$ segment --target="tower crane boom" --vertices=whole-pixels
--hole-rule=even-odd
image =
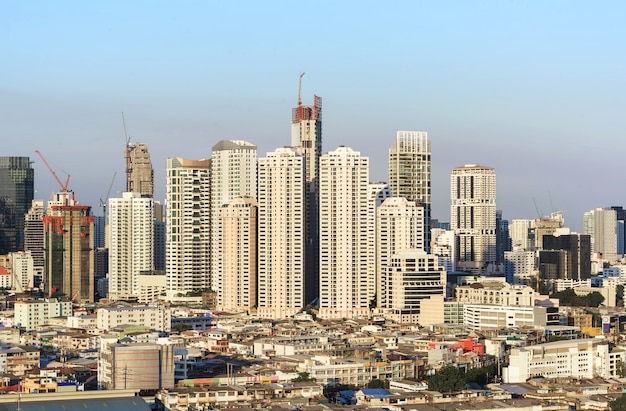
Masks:
[[[65,183],[62,182],[56,173],[39,150],[35,150],[35,151],[42,160],[47,168],[51,173],[59,185],[60,187],[62,192],[66,192],[70,190],[68,190],[69,184],[70,176],[67,172],[67,177]]]

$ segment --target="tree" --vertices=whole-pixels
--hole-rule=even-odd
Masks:
[[[192,326],[186,323],[182,322],[181,322],[172,327],[172,332],[179,334],[180,334],[185,331],[190,330],[193,328]]]
[[[495,364],[488,365],[490,366],[469,369],[465,374],[464,377],[466,383],[475,383],[481,386],[484,386],[492,381],[493,377],[495,377],[498,372],[497,365]]]
[[[291,378],[291,382],[315,382],[316,380],[313,376],[312,378],[308,372],[301,372],[297,374],[299,376],[292,379]]]
[[[387,380],[381,379],[372,379],[368,384],[368,388],[381,388],[385,389],[389,388],[389,383]]]
[[[460,370],[453,365],[447,365],[439,370],[435,375],[431,376],[428,380],[428,389],[432,391],[445,392],[457,392],[463,390],[465,387],[465,380]]]
[[[609,409],[612,411],[626,411],[626,395],[623,395],[617,399],[613,401],[609,402]]]

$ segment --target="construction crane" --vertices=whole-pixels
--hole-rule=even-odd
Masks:
[[[306,74],[303,72],[301,72],[299,76],[299,83],[298,100],[298,106],[301,106],[302,104],[301,97],[302,81],[302,77]]]
[[[126,173],[126,186],[125,190],[129,192],[129,184],[130,176],[132,172],[130,157],[130,150],[131,152],[130,143],[130,137],[127,132],[125,120],[124,112],[121,112],[122,117],[124,136],[126,141],[125,146],[125,151],[124,155],[126,164],[125,175]]]
[[[104,220],[106,226],[107,223],[107,213],[106,211],[108,199],[110,194],[111,190],[116,178],[117,172],[115,172],[112,179],[105,197],[104,196],[104,200],[101,196],[100,201],[100,207],[102,208],[103,212]]]
[[[68,175],[64,184],[57,175],[56,173],[39,150],[35,150],[36,154],[37,153],[53,176],[59,185],[61,189],[62,192],[67,192],[70,190],[68,189],[69,185],[70,176],[67,172],[63,172]]]

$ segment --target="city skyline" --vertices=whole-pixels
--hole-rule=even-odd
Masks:
[[[36,170],[36,198],[45,199],[59,188],[33,150],[41,150],[63,180],[63,169],[72,175],[70,185],[80,203],[92,206],[94,214],[101,215],[98,205],[116,172],[111,198],[124,190],[124,156],[125,140],[120,113],[124,111],[130,141],[149,145],[155,174],[155,201],[164,200],[166,158],[209,158],[212,146],[223,139],[243,139],[257,145],[259,157],[290,143],[290,112],[297,102],[299,73],[303,72],[302,103],[312,106],[314,94],[324,97],[324,153],[346,145],[370,158],[371,181],[387,181],[387,154],[397,130],[426,131],[432,143],[432,218],[449,221],[449,176],[452,168],[475,163],[493,167],[498,175],[497,204],[505,219],[533,218],[563,209],[566,225],[581,233],[584,211],[623,204],[623,196],[613,187],[621,170],[620,144],[624,125],[620,115],[626,85],[621,73],[626,62],[619,50],[626,34],[620,18],[626,6],[616,1],[593,5],[581,1],[544,3],[450,2],[432,4],[417,2],[320,4],[305,13],[278,4],[235,6],[224,3],[169,5],[165,3],[123,3],[91,4],[31,2],[10,4],[0,20],[9,40],[5,47],[7,64],[0,69],[3,80],[0,116],[5,132],[4,155],[30,157]]]

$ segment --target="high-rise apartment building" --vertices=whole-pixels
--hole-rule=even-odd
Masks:
[[[513,284],[535,285],[533,283],[535,276],[535,264],[536,257],[534,251],[529,251],[519,248],[512,251],[504,251],[504,271],[507,282]]]
[[[371,306],[376,306],[378,284],[379,278],[379,272],[377,268],[378,260],[377,258],[378,236],[377,213],[379,208],[385,200],[392,197],[392,193],[388,184],[383,182],[377,183],[370,183],[368,189],[368,210],[367,221],[368,226],[367,230],[370,234],[367,254],[368,258],[368,271],[372,273],[367,289],[368,299],[371,303]]]
[[[108,218],[110,235],[109,258],[109,282],[108,297],[112,300],[122,300],[137,297],[139,293],[138,277],[141,273],[153,270],[153,212],[154,206],[152,197],[141,197],[141,193],[134,193],[124,192],[121,198],[110,198],[108,206]]]
[[[622,206],[612,206],[611,208],[616,211],[617,229],[616,228],[617,236],[617,251],[618,257],[622,257],[625,255],[626,245],[626,230],[625,226],[626,218],[626,210],[624,210]]]
[[[20,251],[16,252],[10,253],[11,262],[12,284],[12,289],[19,293],[23,292],[26,290],[32,289],[35,285],[35,280],[34,261],[30,251]]]
[[[455,265],[456,261],[454,244],[455,246],[454,233],[452,230],[441,228],[433,228],[431,231],[432,236],[431,241],[431,254],[438,256],[438,264],[448,273],[455,271]]]
[[[474,274],[487,274],[491,265],[496,262],[496,177],[494,168],[473,164],[453,168],[451,178],[451,227],[455,233],[455,243],[457,261],[456,269]]]
[[[389,150],[389,161],[388,165],[389,179],[389,184],[394,197],[403,197],[411,201],[417,202],[424,207],[424,230],[425,250],[429,252],[430,242],[431,199],[431,143],[426,132],[418,131],[398,131],[394,142]]]
[[[609,262],[615,262],[617,259],[617,213],[615,209],[609,208],[598,208],[584,213],[583,232],[591,237],[591,253],[602,253],[602,260]]]
[[[25,217],[33,199],[34,193],[34,171],[29,157],[0,157],[0,255],[8,254],[9,252],[22,251],[24,248],[24,243],[23,236]]]
[[[385,200],[377,210],[376,221],[376,266],[375,270],[377,278],[377,306],[383,310],[393,308],[390,284],[391,279],[387,276],[393,272],[389,270],[392,256],[404,250],[424,249],[424,209],[420,204],[402,197],[392,197]]]
[[[190,160],[177,157],[167,159],[166,184],[166,272],[167,295],[169,299],[181,294],[199,291],[210,287],[209,271],[210,221],[210,159]]]
[[[212,261],[212,288],[217,294],[217,309],[223,311],[250,312],[257,302],[257,204],[255,199],[239,197],[230,201],[212,215],[213,221],[220,231],[212,243],[214,254],[219,254],[220,258]]]
[[[368,257],[370,233],[366,230],[370,226],[368,209],[369,205],[369,159],[348,147],[342,147],[324,154],[320,159],[320,245],[319,250],[320,256],[319,317],[333,319],[364,317],[369,315],[368,287],[372,282]]]
[[[534,240],[534,250],[539,250],[543,249],[543,240],[544,236],[550,236],[562,232],[564,227],[564,219],[563,212],[560,211],[556,211],[547,216],[535,220],[533,225],[532,236]]]
[[[37,280],[35,286],[38,286],[39,281],[42,279],[45,267],[44,252],[44,230],[42,218],[44,214],[43,200],[36,199],[32,201],[30,208],[25,216],[24,227],[24,251],[30,251],[33,259],[33,266]]]
[[[513,251],[521,250],[522,251],[533,251],[535,246],[534,234],[535,220],[531,219],[512,219],[509,228],[509,234]]]
[[[211,226],[210,261],[211,287],[217,294],[217,305],[221,306],[226,303],[224,292],[226,292],[225,283],[231,280],[223,277],[227,274],[226,267],[236,263],[224,261],[225,232],[226,228],[222,225],[228,220],[223,219],[229,214],[224,209],[228,208],[232,201],[238,199],[251,199],[256,201],[257,195],[257,146],[242,140],[222,140],[213,146],[211,164]],[[244,245],[247,249],[238,250],[243,254],[248,255],[254,252],[249,247],[256,247],[256,239],[252,242]],[[256,205],[255,203],[254,221],[256,224]],[[246,211],[252,212],[251,207],[244,207]],[[240,207],[238,211],[244,211]]]
[[[313,106],[302,105],[299,95],[298,98],[298,106],[292,109],[291,146],[300,147],[305,158],[305,228],[304,232],[305,238],[305,303],[311,303],[318,297],[319,291],[318,287],[319,275],[319,190],[320,157],[322,153],[322,98],[315,95]]]
[[[48,214],[43,217],[45,241],[45,257],[46,267],[44,288],[48,296],[64,296],[78,303],[92,302],[95,290],[94,279],[94,255],[93,240],[94,220],[90,206],[78,205],[73,201],[68,203],[73,205],[57,205],[49,206]]]
[[[152,198],[154,194],[154,174],[150,156],[147,145],[142,143],[132,143],[127,145],[125,149],[126,171],[126,192],[134,192],[138,193],[143,197],[148,197]]]
[[[420,323],[421,301],[436,297],[442,300],[445,294],[446,282],[445,277],[446,273],[438,264],[438,256],[427,254],[423,249],[403,249],[392,255],[388,262],[383,268],[386,285],[383,299],[386,305],[387,317],[399,323]]]
[[[258,315],[265,318],[286,318],[296,313],[304,307],[305,243],[304,233],[305,223],[305,159],[301,153],[301,149],[296,147],[277,148],[258,161]]]
[[[589,235],[572,233],[574,234],[561,235],[557,236],[547,235],[543,236],[543,250],[539,252],[538,264],[540,280],[544,282],[559,279],[588,280],[591,276],[591,240]],[[544,288],[539,291],[551,291]]]

